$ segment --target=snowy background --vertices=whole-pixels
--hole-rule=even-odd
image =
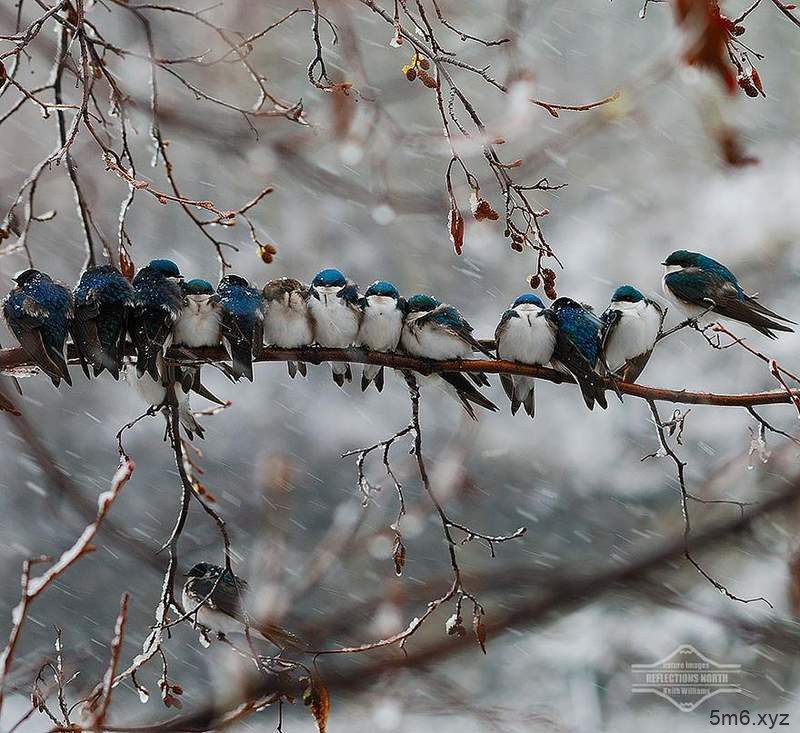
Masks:
[[[587,102],[623,89],[621,101],[592,113],[563,113],[559,119],[496,93],[480,81],[464,80],[490,128],[506,138],[505,159],[524,158],[530,183],[543,176],[569,187],[537,199],[553,213],[544,220],[546,236],[564,263],[558,291],[604,309],[612,289],[626,281],[659,298],[660,261],[675,248],[697,249],[723,261],[780,314],[800,315],[800,175],[800,108],[797,104],[800,34],[767,2],[748,19],[745,41],[768,56],[759,66],[768,98],[724,97],[714,79],[677,65],[681,46],[669,6],[650,5],[645,21],[631,1],[526,2],[516,62],[534,74],[530,93],[553,102]],[[393,280],[404,294],[426,290],[460,307],[481,337],[491,337],[500,314],[526,286],[534,256],[510,252],[499,224],[468,222],[464,255],[457,259],[447,238],[444,172],[448,160],[431,92],[402,78],[408,50],[389,47],[390,27],[353,2],[353,23],[374,96],[415,141],[398,145],[370,129],[371,103],[358,99],[348,140],[332,140],[330,98],[309,86],[304,67],[313,56],[309,16],[303,14],[257,45],[252,55],[284,99],[303,98],[310,128],[279,119],[261,123],[257,140],[240,117],[213,109],[164,79],[164,106],[196,127],[163,125],[185,194],[234,209],[268,184],[277,189],[253,214],[261,235],[279,248],[274,264],[261,263],[242,225],[224,234],[242,247],[233,269],[257,282],[288,274],[308,281],[319,268],[336,265],[363,286],[378,278]],[[724,599],[684,562],[659,571],[649,587],[610,592],[581,610],[489,640],[488,657],[476,649],[353,697],[333,697],[332,731],[501,730],[707,731],[709,709],[783,711],[800,722],[796,656],[790,649],[738,630],[735,622],[791,621],[789,562],[797,546],[797,513],[771,517],[703,559],[706,568],[738,595],[767,597],[776,609]],[[533,575],[588,570],[630,561],[683,527],[673,465],[667,460],[639,460],[658,448],[646,404],[631,397],[589,414],[575,389],[544,383],[537,385],[537,418],[512,417],[495,378],[490,395],[503,409],[471,425],[454,402],[436,392],[425,396],[422,418],[433,484],[453,516],[495,534],[528,525],[524,540],[500,546],[494,560],[475,543],[460,553],[470,572],[529,562]],[[256,579],[279,556],[284,580],[296,578],[329,525],[360,512],[353,460],[340,454],[388,436],[408,421],[408,401],[403,381],[391,375],[383,394],[336,388],[323,364],[305,380],[290,380],[281,363],[258,365],[255,383],[231,384],[214,372],[206,375],[211,391],[234,401],[233,408],[205,419],[204,476],[233,535],[241,575]],[[424,502],[410,456],[398,446],[396,464],[411,501],[423,508],[403,525],[409,559],[402,580],[392,572],[389,525],[397,510],[388,486],[367,513],[363,542],[287,615],[293,627],[321,622],[383,589],[388,602],[361,619],[359,642],[402,627],[426,605],[413,597],[415,585],[449,569],[439,526]],[[161,587],[156,567],[132,558],[105,532],[96,555],[75,567],[34,606],[16,665],[21,676],[52,650],[53,624],[62,625],[70,663],[90,687],[104,663],[121,592],[133,593],[123,660],[136,655]],[[75,387],[55,391],[45,379],[26,380],[20,405],[63,472],[89,500],[106,488],[118,460],[114,433],[145,408],[125,385],[106,376],[90,383],[75,373]],[[60,553],[86,524],[43,473],[11,425],[0,436],[0,632],[5,634],[18,596],[20,563],[31,555]],[[751,418],[744,410],[695,407],[688,416],[683,448],[691,490],[704,497],[762,500],[796,473],[796,451],[769,437],[775,458],[748,471]],[[138,469],[111,513],[117,524],[155,553],[170,533],[180,486],[160,419],[141,422],[125,440]],[[658,697],[631,694],[631,664],[654,662],[687,642],[717,661],[743,665],[751,698],[724,695],[686,715]],[[649,385],[723,392],[756,391],[775,387],[765,366],[741,350],[712,351],[698,334],[684,331],[661,345],[640,381]],[[137,266],[158,255],[173,258],[187,277],[218,278],[215,253],[180,210],[139,194],[129,220]],[[77,280],[83,252],[62,170],[55,169],[38,195],[59,213],[53,222],[34,225],[30,241],[36,265],[71,284]],[[31,108],[2,128],[0,192],[10,199],[29,169],[52,148],[52,127]],[[180,628],[168,646],[174,677],[184,686],[186,707],[203,702],[224,653],[201,648],[193,631]],[[106,171],[85,135],[74,149],[100,229],[113,241],[124,184]],[[491,37],[505,34],[505,2],[472,0],[444,5],[463,28]],[[221,557],[215,526],[194,506],[181,547],[182,565]],[[250,30],[293,9],[293,2],[247,2],[213,11],[229,27]],[[176,22],[160,26],[155,39],[161,56],[186,56],[210,48],[215,41]],[[738,169],[723,166],[710,130],[721,115],[761,164]],[[127,688],[115,697],[116,720],[164,718],[157,694],[145,708]],[[791,334],[774,343],[748,331],[752,344],[795,369],[800,336]],[[126,46],[143,50],[140,29],[95,6],[99,26],[115,30]],[[359,192],[354,196],[294,166],[283,152],[287,146]],[[233,70],[217,66],[206,75],[224,95],[250,101]],[[471,57],[504,79],[508,60],[501,51],[477,48]],[[147,99],[147,65],[129,59],[125,82]],[[775,425],[793,431],[797,417],[786,405],[761,411]],[[0,258],[2,293],[25,261],[17,255]],[[478,152],[471,157],[485,195],[501,205]],[[696,519],[729,517],[736,507],[693,504]],[[299,704],[284,730],[313,730],[313,723]],[[336,49],[325,48],[326,59],[338,79],[351,77]],[[384,187],[409,194],[414,212],[384,199]],[[26,710],[21,695],[7,705],[2,728]],[[242,728],[272,729],[275,714],[267,710]],[[438,614],[425,634],[443,634],[448,611]],[[146,149],[147,122],[142,114],[136,144]],[[141,158],[140,175],[163,181]],[[504,595],[485,597],[489,617]],[[24,730],[46,730],[44,718]],[[730,1],[730,16],[746,5]]]

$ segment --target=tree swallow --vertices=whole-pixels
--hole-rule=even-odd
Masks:
[[[674,251],[662,264],[666,267],[662,283],[665,294],[692,318],[709,311],[729,319],[747,324],[770,338],[777,338],[773,331],[793,332],[792,328],[784,324],[794,322],[769,310],[758,302],[755,297],[746,294],[731,271],[718,262],[704,255],[684,250]]]
[[[138,368],[129,363],[125,364],[123,369],[124,377],[137,395],[153,408],[160,408],[169,422],[168,406],[166,402],[169,385],[173,385],[180,424],[192,440],[195,434],[200,438],[204,438],[204,430],[194,417],[190,404],[188,392],[181,383],[179,376],[173,369],[166,366],[160,353],[156,353],[155,368],[160,375],[158,379],[154,379],[148,370],[139,376]]]
[[[524,293],[515,300],[510,309],[504,312],[495,332],[495,338],[498,358],[530,365],[545,365],[549,363],[553,355],[558,327],[554,313],[546,308],[540,298],[532,293]],[[512,416],[523,405],[528,415],[533,418],[535,413],[534,390],[535,378],[515,375],[500,374],[501,383],[511,402]]]
[[[222,314],[222,336],[232,358],[232,373],[236,381],[243,376],[253,382],[253,356],[263,347],[263,333],[264,319],[262,295],[260,291],[250,287],[247,280],[237,275],[226,275],[220,281],[218,288],[219,302]]]
[[[329,268],[319,271],[312,281],[308,303],[315,341],[319,346],[335,348],[346,348],[353,345],[357,336],[362,313],[356,284],[348,281],[339,270]],[[352,381],[351,365],[346,362],[331,362],[332,377],[338,386],[342,387],[345,381]]]
[[[72,384],[64,354],[64,347],[73,306],[70,290],[52,280],[50,276],[35,269],[26,269],[13,278],[17,285],[3,301],[3,314],[9,328],[34,363],[49,376],[56,388],[62,379],[68,384]]]
[[[273,346],[290,349],[309,346],[313,342],[314,338],[308,307],[308,286],[295,279],[285,277],[268,281],[263,290],[264,306],[264,332],[266,343]],[[307,373],[307,368],[304,362],[287,361],[289,376],[293,379],[298,371],[305,377]]]
[[[134,297],[129,319],[129,330],[137,355],[137,373],[140,377],[147,371],[155,383],[160,381],[157,364],[158,358],[171,343],[175,325],[182,313],[183,297],[179,283],[182,277],[176,264],[170,260],[156,259],[140,270],[133,279]]]
[[[195,624],[206,628],[223,635],[232,634],[245,634],[247,630],[244,611],[249,586],[245,581],[220,566],[205,562],[201,562],[194,565],[187,573],[187,579],[182,592],[182,603],[184,610]],[[275,624],[263,623],[253,618],[249,619],[251,633],[257,633],[271,643],[281,649],[292,648],[303,651],[308,649],[308,645],[293,633]]]
[[[181,314],[175,326],[173,342],[176,346],[180,345],[192,348],[219,346],[221,335],[221,308],[213,287],[208,281],[201,279],[193,279],[181,284],[181,288],[183,295],[183,305]]]
[[[363,314],[357,338],[357,344],[370,350],[382,352],[394,352],[398,346],[402,332],[404,303],[396,287],[390,282],[379,280],[371,284],[364,294],[362,301]],[[370,383],[374,382],[376,388],[380,393],[384,385],[384,366],[366,364],[363,369],[361,384],[362,391],[366,390]]]
[[[644,297],[642,293],[630,285],[625,285],[616,289],[612,296],[610,305],[602,315],[601,348],[604,364],[612,376],[621,377],[623,381],[631,383],[636,381],[649,359],[661,329],[665,313],[664,309],[657,303]]]
[[[115,266],[103,265],[89,268],[83,273],[73,293],[74,305],[74,315],[70,325],[71,336],[79,353],[84,370],[88,377],[88,363],[93,366],[94,376],[98,376],[105,369],[117,380],[121,369],[128,323],[128,316],[134,301],[134,290],[131,284]]]
[[[472,329],[453,306],[449,306],[426,294],[417,294],[410,297],[406,304],[406,314],[402,331],[400,344],[407,353],[423,358],[439,360],[469,358],[475,348],[486,351],[471,335]],[[471,403],[496,412],[497,406],[477,390],[469,379],[482,386],[489,384],[485,374],[467,374],[456,372],[443,372],[422,377],[425,381],[438,387],[459,401],[472,420],[478,420]]]
[[[560,371],[571,374],[579,385],[588,409],[592,410],[596,401],[604,410],[608,407],[604,391],[603,381],[595,370],[600,352],[600,331],[602,324],[589,308],[578,303],[569,298],[560,297],[550,306],[555,314],[558,329],[552,362],[554,367]]]

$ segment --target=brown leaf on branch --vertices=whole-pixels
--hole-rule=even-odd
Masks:
[[[316,722],[319,733],[326,733],[330,707],[330,700],[328,691],[317,674],[312,676],[302,678],[301,682],[305,687],[302,696],[303,703],[308,706]]]
[[[484,654],[487,654],[486,646],[487,632],[483,620],[483,614],[480,610],[476,610],[473,615],[473,630],[477,640]]]
[[[393,549],[393,558],[396,575],[401,577],[404,566],[406,557],[406,549],[400,535],[398,533],[395,538]]]
[[[473,189],[470,200],[473,217],[478,221],[488,220],[495,221],[499,219],[499,214],[493,208],[488,201],[480,197],[480,189]]]
[[[718,0],[677,0],[674,4],[677,23],[686,33],[690,39],[690,44],[683,57],[688,65],[704,68],[719,76],[728,92],[732,94],[736,89],[737,81],[734,69],[729,60],[728,47],[734,28],[732,21],[721,14]]]
[[[453,244],[456,255],[461,255],[463,249],[465,226],[464,220],[459,210],[455,201],[452,201],[450,211],[448,217],[448,226],[451,240]]]
[[[135,266],[127,250],[124,245],[120,244],[119,251],[119,267],[123,276],[130,281],[132,281],[135,274]]]

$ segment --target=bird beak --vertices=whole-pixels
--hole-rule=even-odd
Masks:
[[[663,266],[667,266],[667,262],[665,261],[660,264]]]
[[[310,288],[306,296],[307,299],[311,297],[318,299],[316,300],[320,300],[320,296],[316,289],[312,288]]]

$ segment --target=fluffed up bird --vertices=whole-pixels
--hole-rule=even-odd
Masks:
[[[263,287],[264,311],[264,336],[267,344],[281,348],[291,349],[309,346],[314,339],[308,307],[308,286],[296,279],[285,277],[271,280]],[[289,376],[293,379],[298,371],[304,377],[307,373],[307,368],[304,362],[287,361]]]
[[[222,316],[221,320],[222,336],[232,358],[231,372],[235,380],[243,377],[253,382],[253,357],[263,345],[263,330],[264,320],[262,295],[260,291],[251,287],[246,279],[237,275],[226,275],[219,282],[218,293]]]
[[[409,354],[427,359],[442,360],[469,358],[476,349],[495,357],[486,350],[471,336],[472,328],[454,307],[444,304],[428,294],[415,294],[409,298],[406,304],[406,314],[401,335],[401,346]],[[469,379],[461,372],[443,372],[422,377],[424,381],[435,385],[458,400],[471,418],[477,420],[472,403],[494,412],[499,408],[487,398],[469,381],[471,379],[481,386],[489,384],[485,374],[468,374]]]
[[[245,611],[249,585],[230,571],[212,563],[201,562],[196,564],[188,571],[182,594],[182,604],[185,612],[193,622],[218,634],[245,634],[248,628],[245,623]],[[308,645],[293,633],[275,624],[261,622],[251,617],[248,620],[250,633],[257,633],[280,649],[292,648],[303,652],[308,649]]]
[[[706,313],[706,320],[713,320],[711,313],[747,324],[770,338],[777,338],[773,331],[794,332],[787,324],[796,323],[762,306],[754,296],[746,294],[731,271],[720,263],[700,253],[680,250],[673,252],[662,264],[666,267],[662,282],[664,293],[692,319]]]
[[[179,282],[182,278],[178,267],[174,262],[164,259],[156,259],[137,272],[133,280],[134,296],[129,318],[129,330],[137,355],[136,371],[140,378],[146,371],[154,382],[160,382],[161,378],[158,369],[158,359],[172,342],[174,327],[182,312],[183,298]]]
[[[602,315],[601,346],[602,361],[611,375],[630,383],[635,382],[647,364],[662,327],[665,311],[658,303],[645,297],[640,291],[628,284],[616,289],[612,296],[610,304]]]
[[[153,408],[161,409],[169,425],[169,405],[167,404],[168,390],[173,388],[178,410],[178,417],[180,425],[191,440],[196,435],[202,439],[205,433],[204,428],[198,423],[193,414],[189,399],[188,389],[184,389],[180,379],[180,374],[166,366],[162,357],[159,353],[156,357],[156,369],[160,376],[157,380],[153,378],[148,370],[139,376],[137,367],[130,363],[126,363],[123,368],[124,377],[137,395]]]
[[[560,371],[571,374],[579,386],[587,407],[592,410],[596,401],[603,409],[607,408],[603,380],[596,371],[600,352],[600,336],[601,322],[588,308],[569,298],[561,297],[552,304],[551,308],[555,314],[558,329],[552,363],[554,367]]]
[[[523,364],[544,366],[549,363],[553,355],[558,327],[554,313],[545,307],[540,298],[533,293],[524,293],[515,300],[510,309],[504,312],[495,332],[495,339],[498,358]],[[522,404],[526,412],[532,419],[535,414],[534,387],[535,378],[501,373],[500,377],[502,385],[511,402],[512,416]]]
[[[87,377],[89,376],[87,364],[93,367],[94,376],[98,376],[105,369],[117,380],[121,369],[128,324],[128,317],[134,301],[134,290],[131,284],[116,267],[109,264],[87,268],[73,292],[74,306],[74,315],[70,325],[70,331]]]
[[[377,280],[368,287],[362,299],[362,316],[357,338],[357,344],[370,350],[384,352],[393,352],[399,344],[403,325],[404,311],[404,303],[396,287],[390,282]],[[362,391],[366,390],[373,382],[378,392],[382,391],[384,384],[384,366],[366,364],[363,368],[361,384]]]
[[[3,301],[3,315],[9,328],[31,359],[51,380],[57,388],[62,379],[68,384],[72,384],[64,354],[64,347],[68,331],[68,324],[72,314],[72,296],[67,288],[53,281],[50,276],[35,269],[26,269],[15,276],[16,286]]]
[[[317,273],[311,283],[308,304],[315,341],[319,346],[334,348],[346,348],[353,345],[357,337],[361,315],[357,285],[347,280],[338,269],[328,268]],[[350,364],[346,362],[331,362],[332,378],[340,388],[346,382],[352,381],[352,374]]]
[[[181,289],[183,296],[183,303],[180,316],[175,326],[173,342],[176,346],[185,346],[189,348],[211,347],[220,345],[221,331],[221,308],[213,287],[208,281],[201,279],[192,279],[181,284]]]

